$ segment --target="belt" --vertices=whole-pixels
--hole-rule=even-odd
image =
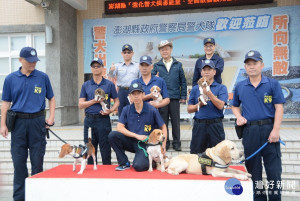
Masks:
[[[196,119],[195,117],[194,121],[198,123],[212,124],[213,123],[221,123],[222,121],[222,119],[221,118],[213,119],[206,119],[208,120],[202,119]]]
[[[100,118],[107,117],[105,115],[97,114],[92,114],[86,113],[86,115],[85,113],[86,117],[95,119]]]
[[[18,113],[17,111],[16,116],[19,118],[26,119],[30,119],[41,116],[45,116],[45,110],[42,110],[42,111],[35,113]]]
[[[270,124],[274,123],[274,119],[265,119],[265,120],[251,121],[247,122],[248,125],[261,125]]]
[[[129,90],[129,87],[126,87],[118,86],[120,89]]]

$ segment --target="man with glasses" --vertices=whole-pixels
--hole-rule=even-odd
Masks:
[[[118,115],[120,118],[123,108],[127,105],[129,105],[128,94],[129,87],[132,81],[140,77],[139,64],[136,62],[132,61],[132,58],[134,54],[132,46],[128,44],[124,44],[126,45],[123,45],[121,54],[124,60],[125,61],[114,64],[113,63],[109,71],[109,76],[114,78],[118,78],[116,83],[118,87],[118,96],[120,103],[119,107],[118,108]]]
[[[104,165],[111,165],[111,148],[108,141],[108,135],[111,130],[111,124],[109,114],[115,110],[116,110],[119,105],[119,101],[116,90],[115,86],[112,82],[108,80],[103,77],[104,71],[104,67],[103,62],[100,58],[96,58],[90,63],[92,75],[92,79],[87,81],[83,83],[81,90],[79,101],[79,109],[85,109],[85,115],[84,124],[85,128],[92,128],[93,132],[92,137],[92,143],[96,149],[96,157],[97,155],[97,148],[99,143],[102,161]],[[110,99],[113,98],[115,103],[111,108],[104,111],[99,101],[95,100],[94,95],[96,89],[101,88],[105,93],[105,99],[110,106]],[[92,160],[88,160],[88,164],[92,164]],[[87,138],[85,138],[85,143],[87,143]]]
[[[215,65],[216,73],[214,77],[214,80],[220,84],[222,84],[221,72],[222,74],[224,67],[224,62],[223,58],[215,54],[215,50],[216,46],[215,47],[215,42],[214,38],[205,38],[203,42],[205,55],[199,58],[196,62],[194,72],[193,80],[192,84],[193,86],[197,85],[198,80],[202,77],[201,74],[202,67],[202,63],[203,61],[208,59],[213,61]]]

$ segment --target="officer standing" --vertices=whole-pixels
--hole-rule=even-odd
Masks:
[[[118,96],[120,103],[119,107],[118,108],[118,116],[120,117],[121,114],[123,109],[126,105],[129,105],[128,94],[129,87],[132,81],[135,79],[139,78],[140,74],[139,70],[139,66],[137,62],[132,61],[132,58],[134,54],[132,46],[128,44],[124,44],[126,45],[123,45],[121,54],[123,57],[124,61],[112,65],[109,71],[109,76],[114,78],[115,76],[117,79],[116,85],[118,86]]]
[[[171,56],[173,49],[173,43],[166,40],[162,40],[158,46],[162,58],[159,62],[155,63],[152,72],[153,75],[157,75],[165,80],[167,87],[170,99],[170,103],[166,106],[160,109],[160,113],[166,124],[168,129],[169,118],[171,118],[173,143],[172,141],[173,149],[177,151],[181,151],[180,130],[180,103],[185,103],[187,95],[187,88],[186,79],[182,65],[182,63],[178,61],[173,57]],[[169,130],[168,130],[167,147],[167,151],[170,145],[169,134]]]
[[[130,152],[135,153],[133,164],[133,168],[137,171],[144,171],[148,170],[149,166],[149,161],[145,154],[143,150],[139,148],[138,141],[142,141],[146,139],[150,134],[154,128],[158,128],[162,129],[163,134],[166,138],[167,132],[166,126],[157,109],[142,100],[145,96],[143,86],[139,83],[131,83],[129,90],[129,95],[131,100],[133,104],[126,106],[124,109],[117,125],[117,131],[112,131],[109,135],[109,141],[116,154],[119,166],[115,169],[119,171],[125,170],[130,168],[130,163],[125,153],[125,150]],[[162,145],[163,149],[163,155],[166,151],[166,141],[164,141]],[[140,143],[140,146],[146,149],[146,143]]]
[[[50,125],[54,124],[55,101],[54,95],[48,75],[35,69],[37,61],[39,61],[36,50],[31,47],[25,47],[21,49],[19,61],[22,65],[18,70],[8,75],[5,79],[3,88],[1,114],[1,133],[3,137],[7,138],[8,134],[8,129],[6,123],[7,113],[9,109],[16,114],[15,124],[11,131],[11,151],[14,169],[13,196],[14,200],[25,200],[25,180],[28,176],[27,159],[29,150],[31,166],[31,175],[39,173],[43,171],[43,162],[46,149],[46,127],[45,122]],[[49,118],[45,120],[45,98],[49,99]]]
[[[160,108],[165,106],[169,104],[170,101],[168,93],[166,84],[164,80],[162,78],[152,75],[151,72],[153,68],[152,59],[150,56],[144,56],[140,57],[140,71],[142,75],[139,79],[134,80],[132,83],[138,82],[138,83],[142,84],[145,94],[144,98],[143,100],[147,102],[156,108]],[[162,101],[160,102],[154,101],[157,99],[150,91],[153,86],[157,86],[161,89]]]
[[[93,135],[92,142],[96,150],[99,144],[101,154],[102,162],[105,166],[111,164],[111,148],[108,141],[108,135],[111,130],[111,123],[109,114],[115,110],[116,110],[119,105],[119,102],[115,86],[112,82],[108,80],[103,77],[104,71],[104,67],[103,62],[100,58],[96,58],[92,60],[90,65],[92,74],[92,79],[87,81],[83,83],[81,90],[79,101],[79,109],[85,109],[84,130],[85,142],[86,144],[88,140],[87,135],[88,137],[88,126],[94,131]],[[101,88],[105,93],[105,98],[107,102],[109,108],[110,103],[110,99],[113,98],[115,103],[111,109],[104,111],[99,101],[94,100],[95,92],[96,88]],[[88,162],[88,164],[92,164],[93,162],[92,158]],[[96,152],[96,159],[97,157],[97,151]]]
[[[203,42],[204,46],[204,50],[205,54],[204,56],[199,58],[196,62],[194,72],[192,85],[194,86],[197,85],[198,80],[202,77],[201,75],[201,71],[202,61],[208,59],[213,61],[215,65],[216,73],[215,78],[214,76],[215,81],[221,84],[222,84],[222,80],[221,75],[224,69],[224,59],[219,56],[215,54],[215,50],[216,46],[215,47],[215,42],[214,38],[205,38]]]
[[[244,147],[245,157],[249,156],[261,147],[264,143],[268,141],[268,145],[245,163],[248,172],[252,175],[254,198],[255,201],[262,200],[267,200],[266,192],[262,183],[262,159],[263,159],[268,181],[270,185],[274,184],[273,188],[268,188],[268,196],[269,200],[281,200],[281,177],[282,169],[280,145],[279,141],[280,135],[279,131],[283,115],[283,105],[285,101],[280,85],[278,81],[264,76],[261,73],[264,67],[262,56],[258,51],[250,50],[245,56],[244,62],[246,71],[249,77],[236,85],[233,99],[232,110],[237,119],[237,125],[242,126],[244,125],[242,142]],[[241,114],[240,105],[242,105],[242,112]]]
[[[199,86],[197,85],[192,88],[190,95],[187,109],[189,114],[195,112],[194,121],[194,125],[192,131],[192,138],[191,142],[190,149],[191,154],[195,154],[204,152],[208,148],[213,147],[225,139],[225,134],[223,125],[222,120],[224,117],[223,112],[224,106],[228,98],[228,94],[226,86],[215,81],[214,77],[216,73],[216,68],[214,62],[211,60],[206,60],[202,62],[201,76],[209,79],[210,91],[206,91],[206,88],[203,88],[203,93],[208,96],[209,100],[207,101],[207,105],[202,104],[204,103],[198,101],[200,95]],[[198,106],[200,103],[200,108],[198,112]]]

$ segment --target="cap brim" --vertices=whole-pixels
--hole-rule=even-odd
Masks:
[[[249,57],[250,58],[246,58],[244,61],[245,64],[246,62],[246,61],[250,59],[251,60],[257,61],[261,61],[262,59],[255,58]]]
[[[35,62],[40,61],[38,57],[27,57],[29,58],[24,58],[25,60],[32,63],[33,62]]]
[[[202,69],[207,66],[213,69],[215,69],[215,67],[208,65],[204,65],[202,68]]]
[[[153,64],[145,61],[142,62],[140,62],[140,64],[145,63],[149,65],[151,65]]]
[[[135,91],[145,92],[143,90],[139,89],[134,89],[128,93],[130,93],[130,94]]]
[[[98,64],[103,66],[103,64],[98,62],[99,61],[92,61],[90,65],[91,66],[93,65],[91,64],[97,63],[98,63]]]

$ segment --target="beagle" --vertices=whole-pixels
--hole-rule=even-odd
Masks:
[[[162,171],[160,172],[165,172],[164,161],[164,157],[162,153],[163,152],[162,148],[162,144],[165,139],[164,134],[163,136],[162,130],[158,129],[155,129],[150,133],[149,138],[147,142],[147,150],[149,162],[149,167],[148,171],[151,172],[153,171],[152,164],[153,159],[157,164],[157,169],[159,169]],[[160,165],[161,162],[161,167]]]
[[[203,77],[199,79],[198,82],[199,89],[200,93],[200,95],[198,99],[199,105],[201,102],[205,105],[207,105],[207,101],[209,100],[208,96],[204,94],[203,89],[204,88],[206,88],[206,91],[210,91],[210,87],[209,85],[210,81],[207,78]],[[200,107],[198,104],[198,112],[200,108]]]
[[[162,100],[161,90],[160,87],[159,87],[155,85],[156,86],[153,86],[150,90],[150,92],[154,95],[152,96],[156,97],[155,101],[158,103],[160,103]]]
[[[99,101],[102,107],[103,112],[106,112],[109,108],[106,100],[106,96],[104,90],[100,88],[97,88],[94,93],[94,99],[97,101]]]
[[[228,140],[224,140],[212,148],[208,148],[204,153],[198,155],[196,154],[187,154],[179,155],[171,159],[169,162],[165,163],[165,167],[167,168],[166,172],[173,175],[177,175],[182,172],[186,172],[188,174],[198,174],[211,175],[214,177],[233,177],[242,180],[250,180],[251,174],[242,171],[229,168],[229,164],[234,160],[240,159],[243,155],[243,152],[239,151],[236,146],[234,142]]]
[[[71,155],[75,160],[73,164],[73,171],[75,171],[77,162],[80,161],[81,163],[81,168],[78,174],[82,174],[85,168],[86,168],[87,160],[91,155],[93,157],[94,165],[94,170],[97,170],[95,153],[95,149],[91,142],[91,138],[89,138],[88,141],[88,143],[86,143],[86,147],[85,147],[81,145],[79,147],[75,146],[70,146],[72,145],[66,144],[62,145],[60,155],[59,153],[59,158],[62,158],[67,155]]]

